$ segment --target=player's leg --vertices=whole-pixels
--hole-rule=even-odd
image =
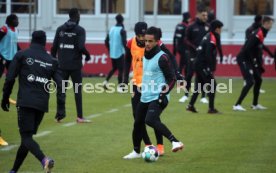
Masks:
[[[134,129],[132,135],[133,146],[134,150],[130,153],[122,158],[127,159],[131,159],[140,158],[141,156],[140,152],[141,150],[141,143],[144,132],[145,134],[146,129],[145,122],[145,118],[148,107],[148,104],[146,103],[139,102],[139,103],[137,106],[135,117],[134,125]]]
[[[18,150],[12,171],[17,171],[20,167],[25,159],[29,151],[41,162],[44,167],[43,163],[43,159],[44,161],[46,157],[45,156],[41,150],[40,147],[37,142],[33,140],[33,135],[36,134],[38,128],[43,118],[44,114],[43,112],[31,108],[19,107],[18,109],[18,122],[21,139],[21,144]]]
[[[113,75],[117,69],[116,59],[111,59],[112,63],[112,68],[108,74],[105,82],[108,82]]]
[[[136,110],[138,105],[140,101],[141,95],[140,91],[138,91],[138,87],[135,85],[133,85],[133,94],[131,99],[132,109],[134,119],[135,121],[136,114]],[[144,131],[146,132],[142,135],[142,139],[143,139],[145,145],[151,145],[151,142],[148,135],[147,131]]]
[[[187,106],[186,110],[189,111],[194,112],[192,113],[197,113],[197,111],[194,106],[195,103],[200,92],[202,92],[203,88],[202,87],[202,82],[203,82],[200,75],[197,72],[195,80],[195,86],[193,94],[191,99],[188,105]]]
[[[66,117],[65,101],[66,103],[66,89],[64,93],[61,92],[63,91],[57,90],[56,96],[57,100],[57,112],[55,118],[57,122],[62,122],[60,121]],[[69,71],[65,70],[61,70],[60,72],[62,77],[63,83],[66,85],[61,87],[67,88],[68,84],[69,77],[70,75]],[[62,97],[58,97],[61,95],[62,95]]]
[[[91,122],[91,121],[84,118],[83,115],[82,95],[82,73],[80,68],[79,70],[75,70],[71,72],[71,76],[74,90],[75,100],[76,107],[77,111],[77,122],[80,123],[87,123]]]
[[[166,125],[161,122],[160,117],[160,116],[162,112],[165,108],[167,106],[168,102],[163,104],[161,107],[158,101],[153,101],[151,102],[150,103],[147,112],[145,120],[146,124],[153,128],[168,139],[171,143],[172,141],[173,148],[172,146],[172,151],[175,152],[183,148],[183,144],[177,140],[175,136],[172,133],[167,127]]]
[[[241,106],[242,102],[248,93],[251,88],[254,84],[253,71],[251,67],[248,63],[244,62],[240,62],[239,65],[240,69],[244,79],[245,84],[242,89],[241,93],[236,103],[233,107],[233,110],[242,111],[246,111],[246,109],[245,109]]]
[[[267,109],[267,108],[259,104],[258,99],[259,101],[260,89],[262,84],[262,80],[261,71],[260,73],[259,69],[254,69],[254,76],[255,84],[253,90],[253,100],[252,109],[257,110],[262,110]]]
[[[118,60],[117,58],[116,64],[118,71],[118,84],[121,84],[123,80],[123,74],[124,60],[124,53]]]

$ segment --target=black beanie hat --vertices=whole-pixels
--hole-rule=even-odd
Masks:
[[[135,25],[135,26],[134,30],[136,35],[144,35],[146,33],[147,27],[147,23],[143,22],[137,22]]]
[[[35,30],[32,34],[32,38],[31,42],[34,43],[40,44],[44,46],[46,45],[46,33],[44,31],[40,30],[36,31]]]
[[[117,23],[123,23],[124,19],[124,18],[121,14],[117,14],[119,15],[116,15],[115,20],[116,18]]]
[[[217,29],[215,28],[219,28],[223,27],[223,23],[221,21],[217,20],[213,20],[210,25],[210,31],[214,31]]]
[[[190,16],[189,12],[185,12],[181,15],[183,16],[183,21],[187,22],[190,17]]]
[[[256,15],[254,19],[255,23],[261,23],[262,19],[262,15]]]

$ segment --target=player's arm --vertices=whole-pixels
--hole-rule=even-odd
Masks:
[[[60,29],[58,28],[55,34],[54,40],[53,43],[51,50],[51,54],[55,59],[56,57],[57,52],[59,45],[59,35]]]
[[[7,29],[6,26],[3,26],[0,30],[0,42],[6,34],[7,33]],[[0,60],[3,59],[5,58],[1,55],[1,54],[0,52]]]
[[[179,69],[177,63],[176,58],[167,48],[162,42],[160,46],[160,47],[162,51],[164,51],[168,56],[172,65],[172,67],[174,70],[177,80],[184,80],[184,78],[181,74],[178,69]]]
[[[185,37],[184,41],[185,39],[185,44],[191,49],[196,50],[196,46],[190,41],[193,39],[192,36],[192,25],[188,26],[188,28],[186,30]]]
[[[202,70],[206,73],[205,75],[207,76],[211,74],[211,71],[215,71],[216,64],[210,64],[211,62],[216,63],[216,55],[213,54],[213,53],[216,48],[215,44],[214,44],[209,41],[207,43],[207,40],[203,46],[207,47],[205,49],[203,48],[205,50],[204,53],[205,57],[203,58],[207,61],[205,62],[209,62],[209,66],[208,64],[204,64],[204,70]]]
[[[169,55],[163,54],[160,58],[158,64],[165,78],[165,79],[167,86],[163,86],[162,89],[161,94],[160,92],[160,97],[165,97],[173,88],[175,84],[176,80],[175,75],[172,69],[171,68],[170,60],[168,56]]]
[[[109,39],[109,35],[108,33],[105,39],[105,45],[109,52],[110,48],[109,43],[110,37]]]
[[[132,39],[128,41],[126,47],[126,51],[124,65],[124,77],[123,81],[126,85],[128,82],[130,69],[131,67],[132,58],[131,51],[131,47]],[[135,39],[134,37],[133,39]]]
[[[21,65],[21,61],[22,57],[21,52],[17,52],[10,65],[4,85],[3,90],[3,92],[1,106],[4,111],[9,111],[9,98],[12,92],[13,87],[15,82],[15,79],[19,73]]]
[[[127,35],[125,30],[123,28],[120,33],[121,35],[123,45],[126,50],[127,42]]]
[[[176,26],[173,39],[173,55],[176,56],[177,50],[177,41],[176,36],[177,30],[177,26]]]
[[[267,52],[268,53],[270,57],[274,57],[274,55],[273,54],[267,46],[263,44],[263,50]]]

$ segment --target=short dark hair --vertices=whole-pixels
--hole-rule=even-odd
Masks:
[[[69,11],[69,18],[72,19],[76,19],[79,15],[79,10],[76,8],[71,8]]]
[[[40,44],[44,46],[46,45],[46,33],[42,30],[37,30],[39,31],[35,31],[32,33],[32,37],[31,42],[34,43]]]
[[[118,24],[119,23],[123,23],[124,19],[124,18],[121,14],[117,14],[115,18]]]
[[[208,12],[208,11],[205,5],[203,4],[199,4],[197,7],[197,12],[200,13],[204,12]]]
[[[13,20],[18,19],[17,15],[13,14],[11,14],[7,16],[6,21],[5,23],[9,26],[11,26],[13,24]]]
[[[257,23],[261,23],[263,17],[262,16],[262,15],[257,14],[254,18],[254,22]]]
[[[156,40],[156,41],[161,39],[162,35],[162,33],[161,29],[153,26],[149,28],[148,28],[146,32],[147,35],[153,35],[155,40]]]
[[[222,28],[223,27],[223,23],[221,21],[217,20],[213,20],[210,25],[210,31],[214,32],[217,28]]]
[[[271,22],[270,21],[274,22],[274,19],[268,16],[264,16],[262,22],[263,24],[267,22]]]

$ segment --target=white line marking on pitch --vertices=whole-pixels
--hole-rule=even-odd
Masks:
[[[127,105],[123,105],[123,107],[131,107],[131,104],[125,104]]]
[[[19,146],[17,145],[11,145],[7,146],[1,149],[1,151],[9,151]]]
[[[36,138],[45,136],[53,132],[51,131],[43,131],[33,136]]]
[[[61,126],[68,127],[72,126],[76,124],[76,122],[71,122],[64,124]]]
[[[104,112],[107,113],[111,113],[119,111],[119,109],[111,109],[111,110]]]
[[[99,114],[92,114],[88,116],[87,115],[87,119],[90,119],[104,115],[101,113],[97,113]]]

